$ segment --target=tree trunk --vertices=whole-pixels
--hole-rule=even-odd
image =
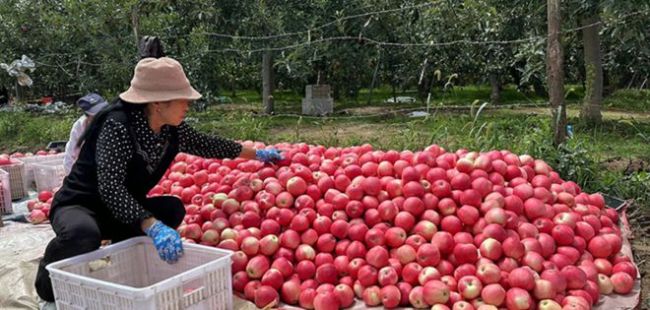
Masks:
[[[272,62],[272,58],[271,51],[266,51],[263,53],[262,68],[262,77],[263,81],[262,86],[262,96],[264,111],[267,115],[273,113],[274,109],[272,93],[272,80],[271,72],[272,68],[271,64]]]
[[[548,31],[547,54],[547,76],[549,95],[549,99],[552,115],[553,141],[555,146],[562,144],[566,139],[566,108],[564,98],[564,83],[563,60],[563,53],[560,40],[560,26],[561,22],[560,9],[560,0],[547,0],[547,23]]]
[[[500,94],[501,86],[498,74],[494,73],[490,73],[489,76],[490,86],[491,84],[491,89],[490,102],[493,104],[499,104],[500,102]]]
[[[598,123],[602,121],[601,109],[603,98],[603,74],[601,58],[599,32],[600,26],[597,24],[583,29],[583,39],[585,71],[585,95],[580,115],[581,118],[591,123]],[[595,15],[582,19],[582,25],[585,26],[600,22],[599,15]]]
[[[548,94],[547,90],[544,86],[544,84],[542,80],[538,78],[533,78],[532,80],[532,84],[535,94],[540,97],[544,97],[548,96]]]
[[[613,85],[611,80],[610,79],[608,71],[604,68],[603,69],[603,97],[606,97],[612,94],[613,92],[614,85]]]
[[[133,8],[131,12],[131,16],[132,28],[133,31],[135,44],[136,48],[139,47],[140,40],[139,37],[139,12],[140,2],[133,7]]]
[[[9,91],[5,86],[0,86],[0,106],[1,106],[8,103],[10,98]]]
[[[23,89],[19,84],[17,80],[15,83],[15,89],[16,97],[15,95],[14,105],[18,105],[23,103],[23,93],[24,93]]]
[[[371,83],[368,96],[367,104],[371,104],[372,100],[372,96],[375,85],[380,64],[381,56],[381,51],[378,52],[376,67],[375,65],[375,67]]]
[[[278,85],[275,84],[276,80],[275,76],[275,72],[273,69],[272,63],[272,59],[271,59],[269,67],[269,71],[270,77],[269,79],[270,83],[270,92],[271,94],[276,90],[276,86]]]
[[[517,69],[521,66],[518,64],[514,64],[516,65],[508,67],[508,72],[519,92],[526,93],[526,89],[523,84],[522,86],[521,83],[521,72]]]

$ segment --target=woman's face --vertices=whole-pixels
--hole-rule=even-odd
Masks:
[[[175,100],[164,102],[159,103],[158,106],[160,118],[163,124],[175,126],[179,126],[184,119],[189,109],[190,101],[185,99],[178,99],[180,100]]]

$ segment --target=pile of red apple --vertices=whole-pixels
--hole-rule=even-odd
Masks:
[[[42,223],[48,220],[51,202],[53,194],[56,190],[52,191],[43,191],[38,194],[38,198],[28,201],[27,205],[29,213],[28,218],[31,223],[36,224]],[[11,154],[4,153],[0,154],[0,166],[5,165],[15,164],[17,159],[28,157],[36,155],[41,156],[57,154],[57,150],[44,151],[46,150],[40,150],[35,153],[28,152],[28,153],[15,152]]]
[[[15,163],[16,161],[12,159],[15,158],[7,154],[0,154],[0,166],[6,165],[10,165]]]
[[[49,218],[49,214],[53,196],[56,190],[53,191],[43,191],[39,192],[36,199],[29,200],[27,203],[27,207],[29,212],[28,218],[31,224],[40,224],[46,222]]]
[[[10,154],[4,153],[0,154],[0,165],[9,165],[15,163],[14,159],[18,159],[32,156],[37,155],[41,156],[57,154],[56,150],[53,149],[49,151],[41,150],[39,150],[35,153],[28,152],[28,153],[15,152]]]
[[[151,195],[173,194],[179,196],[186,205],[187,216],[178,230],[187,241],[233,250],[232,284],[235,291],[261,308],[281,302],[309,309],[334,309],[350,307],[355,301],[355,296],[369,306],[430,308],[435,309],[589,309],[597,303],[601,294],[626,294],[631,292],[638,271],[629,258],[621,253],[622,240],[616,211],[606,207],[602,195],[583,193],[574,182],[562,180],[544,161],[506,151],[470,152],[463,150],[448,152],[435,144],[419,152],[377,151],[369,145],[341,148],[293,144],[276,144],[286,158],[276,165],[266,165],[254,160],[214,160],[179,154],[162,181],[151,191]],[[246,142],[257,148],[263,144]]]

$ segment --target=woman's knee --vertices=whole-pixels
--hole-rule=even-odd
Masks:
[[[59,241],[65,244],[72,242],[99,246],[101,239],[101,231],[94,212],[84,207],[75,205],[73,206],[60,207],[57,211],[52,220],[52,225]]]
[[[145,203],[145,208],[154,214],[155,217],[160,220],[168,226],[175,228],[181,224],[186,214],[185,208],[183,202],[179,198],[172,196],[160,196],[147,199]]]
[[[181,224],[186,214],[186,211],[184,205],[181,200],[175,197],[172,197],[177,201],[173,201],[169,207],[171,208],[172,212],[171,221],[170,226],[176,228]]]
[[[60,237],[73,242],[79,246],[84,249],[94,249],[98,248],[101,244],[101,232],[99,228],[96,223],[88,223],[82,222],[71,226],[65,235]]]

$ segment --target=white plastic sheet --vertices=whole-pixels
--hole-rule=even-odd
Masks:
[[[47,243],[55,236],[50,225],[36,225],[11,222],[7,221],[4,227],[0,228],[0,309],[6,310],[15,309],[38,309],[38,298],[34,286],[34,282],[38,263],[44,252]]]

